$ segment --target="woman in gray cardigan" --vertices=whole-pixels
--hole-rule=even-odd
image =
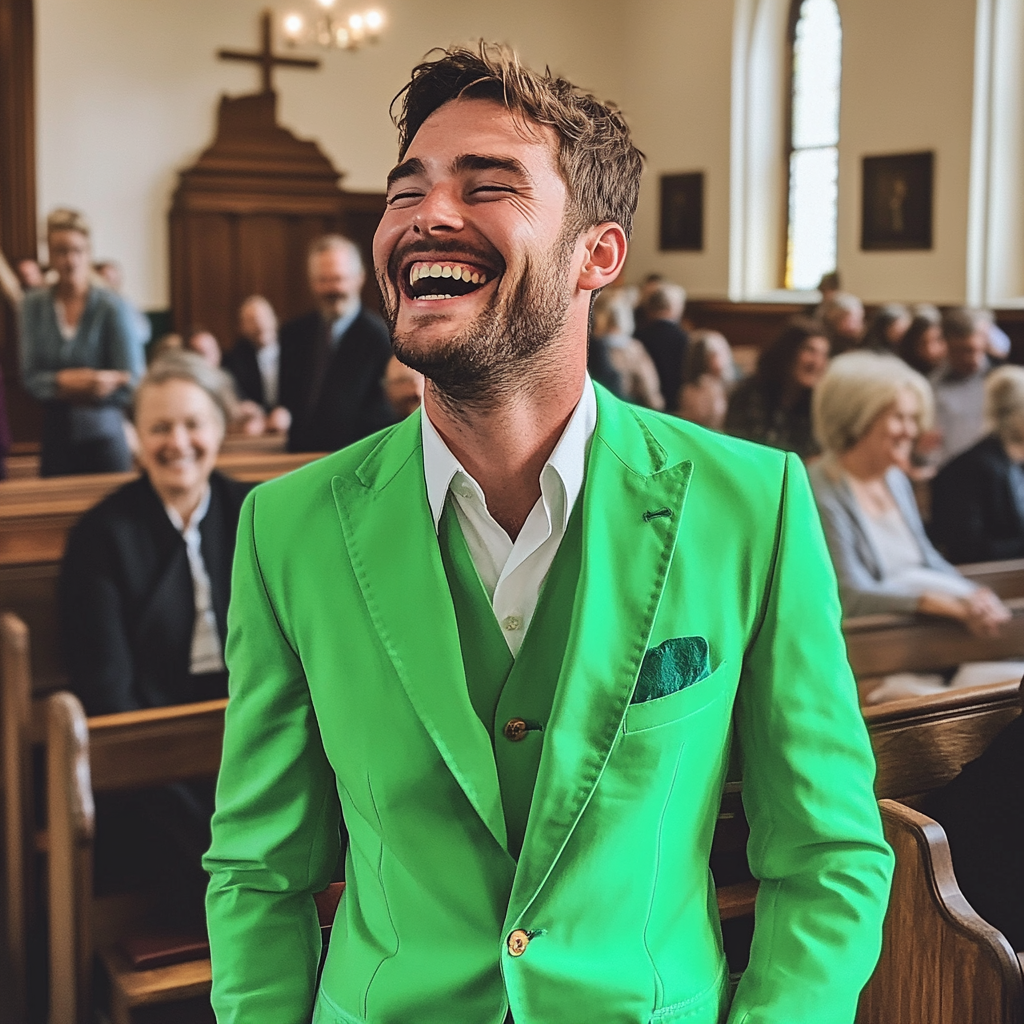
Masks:
[[[22,378],[25,389],[44,405],[40,471],[42,476],[130,470],[132,458],[125,434],[123,410],[130,400],[131,390],[144,368],[144,357],[129,305],[114,292],[92,285],[89,225],[76,210],[57,210],[50,214],[47,231],[50,261],[59,278],[53,287],[29,290],[21,304],[19,332]]]
[[[894,357],[859,350],[834,359],[813,398],[813,429],[826,455],[810,467],[809,474],[838,579],[843,610],[847,616],[888,612],[921,612],[957,619],[978,635],[995,635],[1010,613],[994,594],[964,578],[936,550],[926,536],[905,471],[916,436],[932,419],[932,396],[925,378]]]

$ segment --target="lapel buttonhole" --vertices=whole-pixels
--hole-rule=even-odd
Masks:
[[[663,508],[658,510],[648,510],[643,513],[643,520],[648,523],[657,518],[672,518],[672,511],[668,508]]]

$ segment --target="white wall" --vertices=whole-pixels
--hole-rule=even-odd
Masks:
[[[840,158],[839,262],[845,287],[869,301],[892,299],[957,303],[965,300],[974,62],[975,4],[961,0],[840,0],[843,34],[843,67]],[[906,252],[860,252],[861,160],[865,155],[935,150],[933,250]]]
[[[382,43],[357,54],[327,53],[320,71],[278,71],[279,120],[301,137],[316,138],[353,190],[379,190],[395,154],[395,135],[386,108],[413,65],[432,46],[484,37],[514,43],[530,63],[550,66],[623,107],[648,160],[627,275],[635,281],[655,269],[684,283],[693,297],[755,298],[780,283],[785,179],[781,142],[786,85],[781,60],[788,0],[572,0],[480,0],[476,4],[433,5],[381,0],[391,20]],[[1024,173],[1020,9],[1024,0],[839,0],[844,32],[844,69],[841,123],[839,262],[846,286],[869,301],[899,299],[955,303],[980,295],[985,302],[1024,294]],[[60,203],[80,206],[96,224],[96,252],[124,263],[131,295],[150,309],[167,305],[166,217],[177,174],[211,141],[217,97],[256,90],[257,69],[215,60],[217,47],[254,48],[260,4],[228,0],[37,0],[40,213]],[[860,252],[861,157],[925,149],[936,151],[934,250],[927,252]],[[698,253],[658,252],[658,175],[695,170],[705,171],[705,251]],[[972,110],[975,80],[975,23],[978,4],[994,6],[999,28],[991,58],[996,71],[984,140],[985,166],[979,167],[978,118]],[[733,61],[747,51],[744,67]]]
[[[629,5],[619,56],[625,68],[621,103],[647,161],[627,272],[634,281],[655,270],[684,283],[691,295],[725,296],[728,290],[730,194],[730,94],[732,25],[731,3],[722,0],[636,0]],[[704,250],[699,252],[658,252],[659,175],[703,170],[705,195]]]
[[[125,266],[128,293],[146,308],[165,308],[168,302],[167,215],[177,176],[212,140],[219,94],[243,94],[260,88],[257,67],[215,59],[217,48],[255,49],[258,39],[258,16],[263,3],[229,0],[36,0],[40,217],[57,205],[72,205],[85,211],[93,223],[96,256],[117,258]],[[315,138],[341,172],[348,189],[381,191],[396,154],[396,134],[387,114],[390,100],[406,81],[410,70],[430,47],[484,38],[513,43],[530,63],[547,65],[606,97],[620,94],[619,19],[616,3],[552,3],[545,0],[479,0],[471,4],[416,4],[398,0],[379,0],[391,23],[379,44],[356,53],[326,52],[319,71],[287,70],[276,72],[280,122],[303,138]],[[290,7],[312,7],[312,0],[297,0]]]

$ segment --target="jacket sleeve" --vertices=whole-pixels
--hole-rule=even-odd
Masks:
[[[56,370],[49,366],[44,355],[42,312],[44,307],[31,292],[23,301],[19,311],[18,336],[22,386],[35,398],[40,401],[45,401],[55,398],[57,393]]]
[[[223,753],[212,832],[212,845],[203,862],[211,877],[206,903],[213,972],[212,1002],[219,1024],[305,1024],[311,1018],[321,941],[313,894],[327,887],[338,856],[340,812],[333,771],[325,757],[301,662],[282,631],[263,577],[257,549],[259,490],[250,493],[242,508],[233,572],[226,655],[230,681]]]
[[[97,715],[133,711],[140,707],[134,688],[135,667],[125,613],[125,597],[113,568],[109,540],[93,517],[86,517],[71,533],[62,563],[58,591],[59,627],[64,658],[73,691],[81,699],[87,714]]]
[[[745,657],[734,711],[743,773],[743,800],[750,827],[748,858],[753,873],[760,881],[751,956],[731,1007],[728,1024],[852,1024],[859,994],[877,962],[894,858],[884,839],[873,788],[875,766],[843,640],[836,584],[803,469],[795,455],[789,455],[781,500],[774,562],[766,590],[763,617]]]
[[[127,406],[133,390],[145,369],[144,347],[141,341],[138,328],[134,321],[134,313],[127,301],[113,293],[106,296],[109,304],[103,326],[103,367],[111,369],[128,371],[131,376],[130,384],[118,388],[106,401],[111,404]]]

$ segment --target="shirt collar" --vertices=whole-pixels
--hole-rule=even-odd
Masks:
[[[566,427],[541,472],[542,480],[550,467],[562,482],[566,498],[563,510],[563,531],[583,484],[587,447],[596,427],[597,417],[596,395],[591,379],[587,374],[581,397]],[[423,408],[421,418],[421,431],[427,496],[436,531],[438,527],[450,486],[457,474],[461,474],[470,482],[482,502],[484,498],[479,486],[448,448]]]
[[[176,530],[184,536],[187,533],[197,530],[207,513],[209,508],[211,497],[211,489],[208,483],[198,506],[192,516],[187,530],[179,512],[172,505],[164,504],[165,511]]]

